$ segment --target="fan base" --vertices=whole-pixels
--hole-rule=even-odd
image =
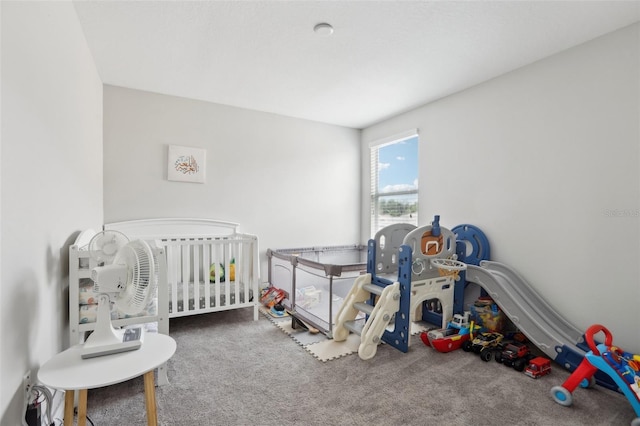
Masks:
[[[90,344],[85,344],[81,351],[81,358],[86,359],[120,353],[139,349],[142,344],[142,337],[143,335],[141,327],[136,327],[123,330],[117,330],[116,333],[121,339],[115,342],[105,342],[103,345],[98,342],[86,342]]]
[[[118,353],[136,350],[141,347],[141,342],[124,342],[119,344],[109,345],[98,347],[84,349],[81,354],[81,359],[86,359],[108,355],[116,354]]]

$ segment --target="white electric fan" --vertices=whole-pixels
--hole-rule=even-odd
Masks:
[[[93,268],[91,272],[91,278],[94,282],[94,290],[98,295],[98,311],[95,330],[87,339],[80,353],[83,359],[140,349],[142,342],[142,327],[119,329],[114,328],[111,321],[111,300],[115,303],[116,307],[125,314],[133,315],[145,308],[157,285],[159,265],[154,253],[148,243],[142,240],[129,241],[124,235],[124,241],[117,231],[106,231],[96,235],[89,245],[91,256],[111,263]]]

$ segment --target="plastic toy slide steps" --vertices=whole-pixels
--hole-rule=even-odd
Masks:
[[[338,341],[346,340],[350,332],[361,335],[361,342],[359,346],[358,353],[361,359],[366,360],[374,357],[387,327],[400,308],[400,284],[396,282],[385,287],[379,286],[371,283],[371,274],[364,274],[356,279],[350,292],[345,299],[336,318],[336,324],[333,331],[333,340]],[[367,314],[366,320],[355,320],[360,312]],[[377,296],[377,301],[374,305],[365,302],[374,299],[372,295]]]

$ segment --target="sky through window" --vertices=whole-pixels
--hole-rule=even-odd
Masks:
[[[379,185],[378,189],[379,193],[407,191],[415,190],[418,186],[418,137],[416,136],[400,142],[381,147],[378,151],[378,155]]]

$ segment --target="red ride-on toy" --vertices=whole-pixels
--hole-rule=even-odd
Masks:
[[[595,324],[588,328],[585,334],[586,342],[591,350],[585,354],[584,358],[578,367],[561,386],[554,386],[551,390],[551,396],[559,404],[566,406],[571,406],[573,398],[572,393],[578,386],[590,387],[595,383],[594,374],[599,370],[608,375],[615,382],[619,389],[627,398],[634,409],[637,416],[632,422],[630,426],[640,426],[640,355],[636,355],[623,351],[612,344],[613,339],[610,331],[601,325]],[[604,333],[605,339],[603,344],[595,344],[594,336],[600,332]]]

